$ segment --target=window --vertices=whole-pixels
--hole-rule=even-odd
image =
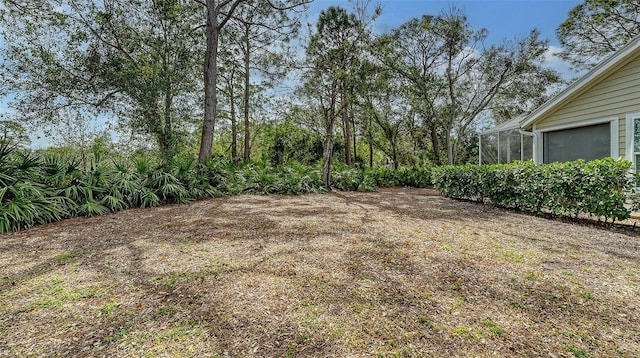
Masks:
[[[635,174],[640,172],[640,113],[628,113],[626,116],[626,159],[632,163],[632,170]],[[640,180],[637,184],[637,186],[640,186]]]
[[[498,163],[498,139],[496,134],[487,134],[485,135],[481,135],[480,139],[481,141],[481,164],[494,164]]]
[[[562,162],[571,161],[579,159],[583,159],[587,161],[608,157],[612,155],[611,150],[611,122],[608,122],[600,124],[575,128],[553,131],[544,133],[543,142],[543,163]]]
[[[499,141],[499,162],[497,163],[509,163],[509,152],[508,154],[509,148],[509,136],[508,132],[499,133],[498,139]]]
[[[509,133],[509,157],[506,163],[511,162],[517,160],[522,160],[522,148],[521,144],[522,140],[522,135],[516,130],[514,130]]]
[[[636,173],[640,172],[638,170],[640,167],[640,117],[635,117],[637,118],[633,118],[633,122],[634,126],[633,135],[634,142],[633,143],[633,156],[634,166]]]
[[[533,159],[533,136],[522,135],[522,160],[524,161]]]
[[[636,117],[627,119],[633,121],[633,156],[631,161],[633,162],[633,169],[635,173],[640,173],[640,117]],[[636,186],[640,186],[640,181],[636,181]]]
[[[480,135],[481,146],[480,155],[480,164],[500,164],[509,163],[515,161],[524,161],[533,159],[533,135],[521,134],[518,128],[496,132],[485,133]]]

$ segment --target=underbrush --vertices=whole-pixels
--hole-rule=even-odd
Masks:
[[[332,175],[332,186],[341,191],[357,191],[368,192],[375,191],[377,187],[393,187],[402,186],[420,188],[431,186],[431,168],[427,167],[421,168],[417,167],[392,169],[386,167],[361,169],[361,168],[339,165],[334,168]]]
[[[151,157],[141,157],[126,161],[104,160],[96,156],[87,169],[81,161],[62,157],[44,156],[22,151],[13,146],[5,144],[0,147],[0,233],[18,230],[75,216],[95,216],[130,208],[143,208],[172,203],[184,203],[205,198],[243,194],[280,194],[293,195],[323,193],[327,190],[322,181],[319,167],[292,162],[279,166],[273,166],[266,162],[239,163],[211,159],[202,165],[191,159],[173,161],[169,163],[156,163]],[[332,187],[344,191],[375,191],[378,186],[410,185],[423,187],[429,184],[430,171],[417,169],[403,169],[398,171],[382,168],[373,170],[339,166],[333,172]]]

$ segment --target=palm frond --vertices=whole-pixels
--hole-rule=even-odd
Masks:
[[[78,214],[80,215],[89,217],[99,215],[103,215],[109,213],[109,209],[103,205],[91,199],[87,201],[78,207]]]
[[[140,206],[141,208],[152,207],[158,206],[160,204],[160,200],[158,196],[150,189],[149,188],[145,188],[141,195]]]

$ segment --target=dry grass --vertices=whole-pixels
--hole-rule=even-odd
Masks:
[[[373,193],[341,193],[295,197],[273,196],[241,196],[145,210],[131,210],[98,218],[74,219],[1,237],[0,244],[0,356],[156,356],[329,357],[525,356],[586,357],[640,356],[640,241],[633,233],[548,220],[479,205],[445,199],[428,189],[388,189]]]

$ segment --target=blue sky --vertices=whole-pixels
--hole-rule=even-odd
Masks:
[[[413,18],[427,14],[436,15],[449,8],[452,4],[464,11],[470,23],[477,28],[486,28],[488,32],[487,45],[498,43],[506,39],[527,35],[533,28],[540,29],[542,38],[549,40],[550,48],[547,57],[547,64],[560,72],[565,80],[573,79],[579,75],[570,70],[569,65],[552,55],[560,50],[560,45],[556,35],[556,29],[567,18],[569,11],[582,2],[577,0],[477,0],[455,1],[429,0],[371,0],[372,4],[380,4],[383,10],[381,17],[375,22],[375,29],[380,32],[385,32],[393,29]],[[340,6],[351,10],[353,6],[347,0],[315,0],[309,7],[309,21],[316,21],[321,11],[331,6]]]
[[[425,14],[436,15],[453,4],[464,11],[473,26],[479,28],[483,27],[489,30],[488,43],[496,43],[507,38],[512,38],[516,35],[524,35],[534,28],[541,30],[542,36],[550,40],[552,45],[558,47],[559,43],[555,36],[555,30],[567,17],[569,11],[583,1],[571,0],[478,0],[456,1],[428,0],[375,0],[371,3],[380,3],[383,9],[382,15],[377,21],[375,26],[378,31],[388,31],[415,17],[419,17]],[[316,20],[320,12],[330,6],[340,6],[348,9],[353,8],[348,0],[315,0],[310,6],[310,20]]]

